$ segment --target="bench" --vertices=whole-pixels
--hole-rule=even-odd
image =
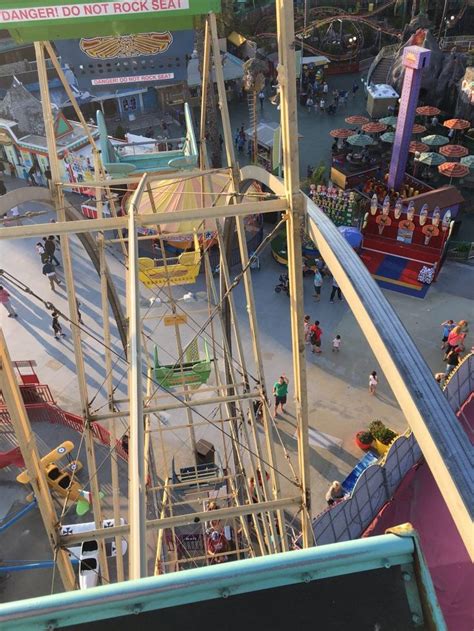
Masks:
[[[199,465],[181,468],[179,472],[179,476],[176,476],[176,481],[180,483],[187,483],[188,487],[199,486],[214,485],[214,482],[207,482],[219,476],[219,469],[218,465],[211,463]]]

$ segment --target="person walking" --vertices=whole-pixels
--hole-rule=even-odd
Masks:
[[[309,114],[313,108],[314,102],[311,96],[308,96],[307,100],[306,101],[306,107]]]
[[[48,237],[44,237],[43,239],[45,252],[49,257],[51,261],[55,263],[56,266],[60,266],[60,262],[55,255],[56,247],[55,238],[53,234]]]
[[[49,261],[49,256],[46,254],[45,249],[43,243],[39,242],[37,242],[35,246],[35,250],[38,255],[40,256],[41,261],[43,264],[47,262],[48,259]]]
[[[320,300],[321,292],[321,288],[323,284],[323,278],[321,272],[317,266],[315,271],[313,280],[314,288],[314,296],[319,303]]]
[[[279,378],[274,384],[273,389],[273,393],[275,401],[274,406],[274,417],[276,417],[278,413],[278,407],[280,406],[282,414],[286,413],[285,412],[284,407],[287,401],[288,387],[289,381],[285,374],[282,374]]]
[[[343,299],[341,290],[335,278],[333,276],[332,284],[332,288],[330,298],[330,303],[334,303],[334,298],[337,292],[338,299],[342,301]]]
[[[4,177],[0,178],[0,196],[2,196],[6,194],[7,192],[7,190],[4,182],[2,178]]]
[[[333,340],[332,343],[332,351],[337,353],[340,351],[341,341],[341,337],[338,333]]]
[[[344,491],[339,481],[334,481],[330,486],[325,496],[328,505],[330,506],[334,504],[336,500],[343,499],[344,495]]]
[[[455,322],[451,319],[443,322],[441,325],[443,328],[443,334],[441,348],[443,350],[446,348],[448,340],[449,335],[452,330],[455,326]]]
[[[54,332],[54,335],[55,339],[60,339],[60,337],[65,337],[65,335],[62,330],[62,328],[59,322],[59,313],[54,309],[51,315],[52,317],[52,328]]]
[[[8,312],[8,317],[13,317],[14,318],[18,317],[18,315],[12,306],[10,302],[10,293],[0,285],[0,302]]]
[[[319,105],[319,106],[321,113],[324,113],[325,109],[325,105],[326,105],[324,98],[321,98]]]
[[[311,336],[310,330],[311,326],[310,321],[310,315],[305,315],[304,320],[304,334],[305,344],[308,345],[310,344],[310,334]]]
[[[310,328],[310,340],[312,347],[312,352],[317,354],[321,353],[321,343],[322,329],[319,327],[320,323],[317,319]]]
[[[52,291],[55,291],[55,285],[61,285],[61,282],[57,276],[55,270],[55,268],[51,262],[47,261],[43,266],[42,273],[48,277]]]
[[[463,330],[462,326],[458,324],[451,330],[448,336],[446,346],[444,359],[446,360],[449,352],[450,351],[458,347],[464,348],[464,342],[466,334]]]
[[[369,376],[369,392],[372,396],[376,394],[376,390],[378,383],[378,377],[376,371],[372,371]]]
[[[354,81],[352,87],[352,95],[354,99],[355,97],[357,92],[359,88],[358,82]]]
[[[329,91],[329,87],[326,81],[325,83],[324,81],[323,86],[323,94],[326,95],[327,95]]]
[[[460,354],[462,353],[462,349],[459,347],[450,349],[447,353],[446,358],[446,364],[445,377],[447,378],[452,371],[457,367],[460,361]]]
[[[80,324],[83,324],[82,315],[80,309],[81,303],[76,299],[76,309],[77,313],[78,321]]]
[[[260,103],[260,107],[262,114],[264,110],[264,106],[265,94],[263,90],[261,90],[258,95],[258,96]]]

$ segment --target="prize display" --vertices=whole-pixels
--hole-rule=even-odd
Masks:
[[[328,186],[312,184],[310,187],[309,196],[334,223],[337,226],[352,226],[357,206],[356,197],[354,191],[344,191],[336,187],[329,181]]]

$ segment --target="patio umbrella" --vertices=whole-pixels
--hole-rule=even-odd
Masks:
[[[419,152],[419,153],[428,152],[429,148],[427,144],[417,141],[411,141],[409,147],[409,151],[410,153],[414,153]]]
[[[362,125],[369,122],[370,119],[366,117],[359,115],[353,115],[345,118],[345,122],[352,125]]]
[[[447,137],[439,135],[440,134],[431,134],[433,135],[429,135],[422,138],[422,142],[429,145],[430,146],[441,146],[449,143],[449,139]]]
[[[448,145],[450,144],[440,147],[439,153],[449,158],[459,158],[467,156],[469,154],[469,150],[465,147],[461,145]]]
[[[423,133],[425,132],[427,128],[424,126],[420,124],[414,124],[412,131],[413,134],[418,134]]]
[[[467,129],[471,126],[469,121],[464,119],[454,118],[455,119],[450,119],[445,121],[443,124],[446,128],[458,130]]]
[[[440,109],[434,106],[421,106],[416,109],[416,113],[420,115],[427,116],[432,116],[439,115],[441,111]]]
[[[356,133],[352,130],[344,128],[338,128],[330,131],[329,133],[332,137],[337,138],[347,138],[355,134]]]
[[[364,134],[356,134],[347,138],[347,142],[352,145],[362,147],[370,145],[375,142],[372,137]]]
[[[426,165],[431,166],[435,166],[442,165],[446,162],[446,158],[445,158],[438,153],[434,152],[423,152],[418,159],[418,161]]]
[[[386,116],[388,117],[381,118],[380,117],[379,122],[391,127],[396,127],[397,123],[398,117],[394,116]]]
[[[460,163],[464,165],[469,167],[470,169],[474,169],[474,155],[468,155],[468,156],[461,158]]]
[[[395,133],[393,132],[386,132],[380,136],[380,139],[384,142],[393,144],[395,137]]]
[[[469,167],[463,164],[456,162],[446,162],[438,167],[439,172],[444,175],[450,178],[450,184],[453,178],[460,178],[464,177],[469,174]]]
[[[387,125],[380,122],[370,122],[365,124],[361,127],[364,132],[369,133],[378,133],[383,132],[387,129]]]

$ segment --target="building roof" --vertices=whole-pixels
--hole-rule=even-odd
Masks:
[[[448,208],[456,205],[461,204],[465,201],[461,193],[455,186],[448,185],[443,187],[420,194],[414,197],[405,199],[404,203],[414,202],[415,212],[417,213],[420,211],[424,204],[428,204],[429,211],[433,211],[437,205],[441,209]]]
[[[43,117],[41,102],[32,95],[21,83],[15,82],[8,90],[4,98],[0,103],[0,117],[17,121],[19,132],[17,135],[36,134],[41,136],[45,136],[45,127]]]

